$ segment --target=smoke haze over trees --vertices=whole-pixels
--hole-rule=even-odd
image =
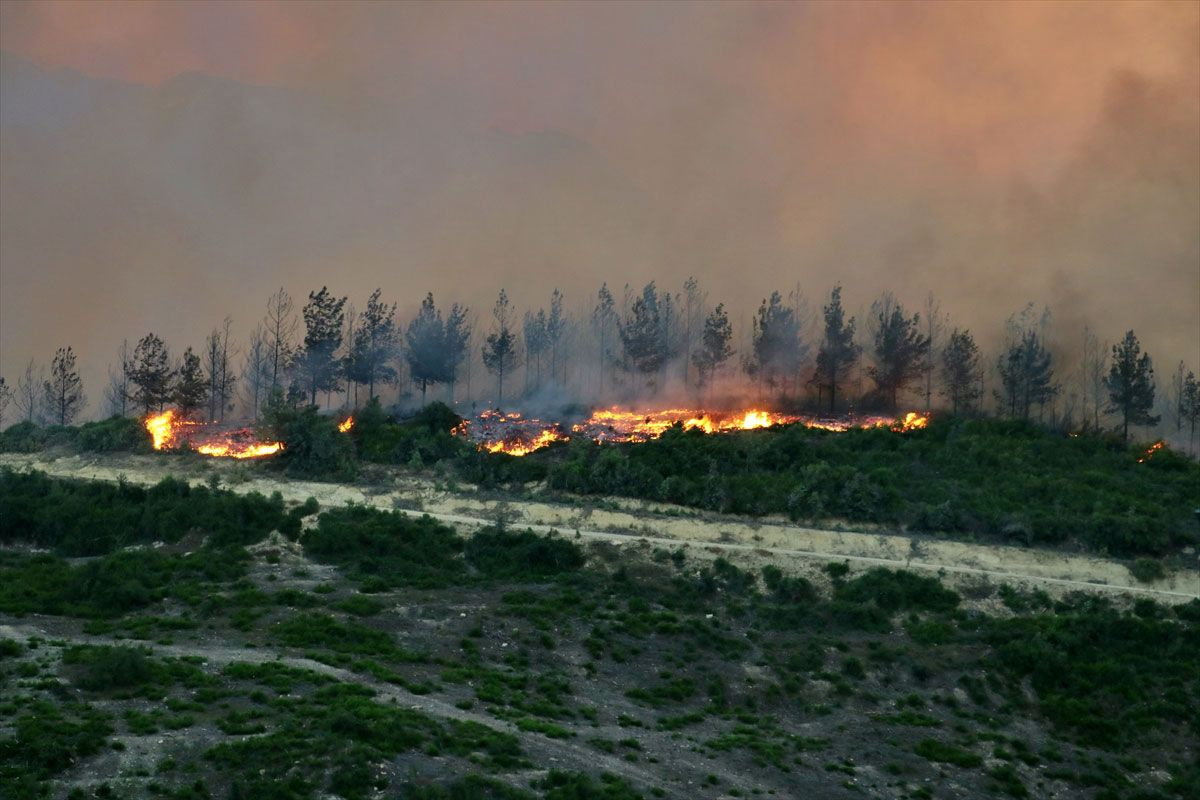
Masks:
[[[1104,419],[1109,350],[1129,327],[1161,364],[1200,365],[1200,59],[1195,58],[1200,12],[1194,4],[948,4],[855,8],[853,4],[638,4],[613,8],[396,4],[327,11],[306,6],[156,8],[56,15],[35,2],[0,8],[0,174],[0,372],[16,390],[31,357],[44,372],[53,354],[45,342],[71,342],[85,387],[103,387],[115,346],[151,330],[174,348],[202,352],[213,321],[233,317],[240,373],[264,299],[284,286],[298,298],[323,283],[360,300],[380,286],[406,322],[427,292],[485,313],[502,285],[512,298],[517,353],[525,310],[536,317],[554,286],[564,294],[564,347],[591,346],[590,385],[630,386],[616,325],[651,279],[670,300],[669,363],[641,374],[647,387],[695,385],[694,350],[702,319],[719,301],[728,310],[737,362],[751,357],[754,310],[762,300],[799,283],[815,299],[837,282],[845,287],[845,315],[867,326],[870,300],[889,287],[933,341],[921,385],[936,400],[934,363],[942,349],[923,301],[931,289],[954,324],[972,331],[986,362],[986,406],[999,386],[994,364],[1007,342],[1003,318],[1030,300],[1054,309],[1054,326],[1037,337],[1051,358],[1060,392],[1037,412]],[[264,329],[273,385],[313,396],[313,380],[291,383],[297,356],[306,356],[297,303]],[[477,399],[484,372],[477,336],[459,370]],[[870,344],[848,375],[850,398],[872,386]],[[591,315],[600,283],[612,289],[612,314]],[[350,319],[342,319],[338,347],[324,366],[344,364]],[[1088,360],[1078,357],[1085,324],[1097,338]],[[689,308],[688,276],[710,296]],[[505,394],[522,387],[519,367],[505,378]],[[210,25],[217,13],[234,15],[233,27]],[[822,331],[809,328],[804,339],[816,349]],[[33,375],[34,406],[46,376]],[[243,30],[239,38],[199,32]]]

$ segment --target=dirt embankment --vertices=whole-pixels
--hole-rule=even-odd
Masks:
[[[1200,597],[1200,571],[1196,567],[1176,569],[1163,580],[1148,584],[1138,583],[1123,562],[1098,557],[1028,548],[975,544],[896,534],[800,527],[778,519],[754,521],[623,499],[595,504],[581,498],[578,504],[485,496],[469,487],[447,488],[397,473],[388,482],[374,485],[347,485],[285,479],[242,465],[170,455],[108,457],[0,454],[0,466],[38,469],[57,476],[152,484],[169,475],[198,484],[219,478],[222,486],[238,492],[280,493],[289,502],[301,502],[311,496],[328,508],[354,503],[431,516],[459,528],[476,529],[504,519],[508,524],[546,533],[551,531],[618,543],[645,542],[658,547],[702,546],[701,550],[775,562],[801,569],[804,562],[843,560],[866,566],[875,565],[943,573],[953,582],[985,580],[1041,588],[1053,594],[1079,590],[1151,597],[1161,602],[1178,603]]]

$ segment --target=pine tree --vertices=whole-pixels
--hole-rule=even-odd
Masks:
[[[634,299],[624,320],[618,320],[619,334],[622,342],[626,368],[649,378],[660,372],[671,354],[670,315],[670,295],[657,293],[654,281],[645,286],[641,295]]]
[[[472,331],[471,326],[467,319],[468,309],[455,302],[445,319],[443,342],[444,340],[444,379],[447,384],[450,402],[454,403],[454,392],[458,377],[459,369],[467,355]]]
[[[535,388],[541,384],[541,369],[543,352],[547,349],[547,317],[544,310],[540,310],[535,314],[531,312],[526,312],[522,325],[522,333],[525,355],[525,393],[529,392],[531,385]]]
[[[81,378],[75,370],[76,358],[72,348],[68,346],[57,350],[51,365],[50,379],[43,384],[46,411],[56,424],[65,426],[70,424],[86,404]]]
[[[859,359],[860,347],[854,342],[855,332],[855,321],[853,317],[846,321],[841,301],[841,286],[832,289],[830,303],[822,308],[825,325],[824,337],[818,352],[814,380],[820,387],[829,389],[830,413],[836,413],[836,389]]]
[[[311,404],[315,406],[318,391],[332,392],[339,384],[339,365],[336,355],[343,341],[344,309],[347,297],[335,298],[324,285],[319,291],[310,293],[302,314],[305,324],[304,351],[300,361]]]
[[[951,333],[942,354],[941,374],[944,387],[942,394],[950,400],[954,415],[972,410],[982,394],[980,362],[978,348],[969,330],[960,330],[956,328]]]
[[[1139,341],[1131,329],[1126,333],[1122,342],[1113,346],[1110,372],[1105,383],[1109,394],[1108,411],[1121,414],[1123,437],[1128,440],[1129,425],[1156,425],[1160,418],[1152,413],[1155,394],[1154,372],[1150,355],[1141,353]]]
[[[873,347],[874,364],[866,370],[874,382],[881,397],[886,399],[892,412],[897,410],[899,392],[923,376],[931,338],[921,332],[919,313],[906,318],[903,308],[888,292],[872,305],[874,326]]]
[[[778,292],[772,292],[769,298],[763,300],[752,323],[752,356],[745,366],[749,375],[764,381],[772,390],[797,372],[805,356],[805,351],[800,342],[800,327],[793,308],[783,304],[783,296]]]
[[[699,346],[690,358],[697,368],[698,385],[702,387],[710,383],[716,370],[731,357],[734,352],[730,345],[732,334],[732,328],[723,304],[718,304],[706,318],[700,338]]]
[[[1009,416],[1030,419],[1034,405],[1041,407],[1058,393],[1058,387],[1054,380],[1052,357],[1042,344],[1038,332],[1026,328],[999,358],[998,365],[1003,391],[996,394],[997,398],[1007,410]]]
[[[149,333],[138,342],[133,353],[130,380],[134,388],[132,399],[145,415],[154,410],[162,411],[171,398],[173,373],[169,352],[163,341],[153,333]]]
[[[369,296],[366,308],[359,317],[359,324],[352,337],[352,359],[357,374],[356,381],[368,385],[368,401],[376,397],[375,383],[392,383],[396,377],[395,369],[390,364],[395,355],[398,335],[395,319],[395,304],[389,305],[380,301],[381,289],[377,288]]]
[[[1195,449],[1197,423],[1200,423],[1200,383],[1194,373],[1189,371],[1183,383],[1183,387],[1179,399],[1179,410],[1180,416],[1189,429],[1189,450]]]
[[[604,391],[604,373],[605,365],[613,360],[610,350],[611,333],[616,321],[615,303],[613,295],[604,282],[597,293],[597,303],[593,310],[591,320],[598,346],[599,390]]]
[[[209,421],[223,420],[226,412],[232,407],[233,396],[236,378],[229,360],[236,355],[231,344],[231,317],[226,317],[221,328],[214,328],[206,339],[203,363],[208,385],[206,390]]]
[[[422,406],[425,406],[427,389],[429,385],[443,382],[447,377],[446,358],[445,328],[441,314],[436,308],[432,292],[423,300],[417,315],[409,324],[405,333],[406,346],[405,355],[411,378],[421,385]]]
[[[286,375],[295,355],[293,340],[297,331],[298,322],[294,314],[294,302],[282,287],[268,299],[266,314],[262,324],[266,354],[265,360],[269,365],[270,390],[287,384]]]
[[[3,376],[0,376],[0,430],[4,430],[4,425],[5,415],[9,405],[13,397],[13,393],[11,388],[7,383]]]
[[[172,392],[172,399],[182,419],[190,419],[208,400],[210,386],[202,368],[200,357],[189,346],[184,352]]]
[[[510,307],[506,292],[502,288],[493,311],[493,330],[486,339],[482,351],[482,359],[486,368],[497,377],[497,407],[503,403],[503,390],[504,376],[520,365],[520,358],[517,348],[517,339],[511,329]]]

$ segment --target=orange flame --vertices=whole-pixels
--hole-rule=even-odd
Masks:
[[[1162,440],[1158,440],[1148,448],[1143,456],[1137,459],[1137,463],[1144,463],[1150,459],[1153,455],[1155,453],[1165,447],[1165,442]]]
[[[244,429],[232,431],[208,429],[207,425],[179,418],[175,409],[148,416],[143,422],[152,439],[154,450],[174,449],[184,445],[193,445],[198,453],[214,457],[227,457],[240,459],[255,458],[272,455],[284,449],[283,443],[255,441],[249,431]]]
[[[354,422],[353,416],[350,416],[337,426],[338,432],[347,433],[353,428]]]
[[[897,432],[905,432],[927,427],[929,417],[911,411],[902,418],[874,417],[827,419],[784,414],[758,409],[722,413],[673,408],[660,410],[638,411],[615,407],[594,411],[585,421],[571,425],[570,436],[557,424],[523,417],[519,412],[483,411],[475,421],[465,420],[452,430],[453,434],[474,440],[481,451],[523,456],[557,441],[564,441],[576,436],[599,442],[642,442],[660,437],[676,423],[688,430],[698,430],[708,433],[758,429],[787,424],[801,424],[807,427],[839,432],[857,428],[885,427]]]

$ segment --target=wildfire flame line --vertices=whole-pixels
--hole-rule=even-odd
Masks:
[[[840,432],[855,428],[887,427],[900,433],[926,427],[928,416],[912,412],[899,419],[888,417],[870,417],[854,419],[825,419],[777,413],[759,409],[752,409],[727,413],[710,413],[678,408],[647,411],[614,408],[594,411],[587,420],[572,425],[569,434],[561,425],[524,417],[518,412],[483,411],[474,421],[465,420],[453,430],[454,434],[473,440],[481,451],[523,456],[557,441],[565,441],[576,435],[598,442],[641,442],[660,437],[675,424],[709,433],[759,429],[786,424],[802,424],[808,427]]]
[[[262,442],[254,440],[251,432],[245,429],[232,431],[211,429],[205,424],[180,418],[175,410],[169,410],[146,417],[143,423],[151,436],[154,450],[174,449],[186,444],[193,446],[198,453],[214,457],[226,457],[238,459],[258,458],[275,454],[285,447],[279,442]]]

